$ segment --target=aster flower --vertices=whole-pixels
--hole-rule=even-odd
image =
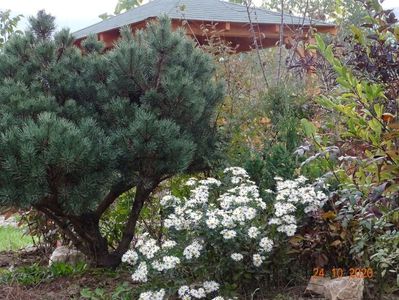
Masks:
[[[237,262],[242,260],[243,259],[243,255],[239,253],[233,253],[232,255],[231,253],[231,257],[234,261],[238,261]]]
[[[147,282],[148,278],[147,279],[148,274],[148,270],[147,265],[145,262],[141,262],[136,270],[132,275],[132,279],[134,282],[138,282],[143,283]]]
[[[178,294],[180,298],[181,298],[186,295],[189,294],[190,290],[189,286],[184,285],[186,286],[181,286],[178,291]]]
[[[140,294],[139,299],[140,300],[163,300],[165,296],[165,290],[163,289],[160,290],[155,292],[150,291],[146,292]]]
[[[255,227],[250,227],[248,230],[248,236],[253,239],[255,239],[259,234],[259,229]]]
[[[232,239],[237,235],[236,231],[232,230],[228,230],[224,229],[226,230],[221,231],[221,233],[223,236],[223,238],[227,240]]]
[[[270,252],[272,250],[273,246],[273,241],[266,237],[264,237],[264,239],[263,237],[259,243],[259,247],[260,246],[262,251],[266,252]]]
[[[137,263],[138,259],[138,253],[133,250],[128,250],[122,257],[122,259],[121,259],[123,263],[127,263],[131,265],[135,265]]]
[[[204,288],[200,288],[196,289],[190,289],[190,295],[195,298],[197,299],[206,298],[206,293]]]
[[[200,255],[200,251],[202,250],[203,246],[198,241],[194,241],[193,243],[188,246],[184,249],[183,254],[185,257],[185,258],[189,260],[193,258],[198,258]]]
[[[257,267],[261,266],[262,262],[263,264],[264,256],[259,255],[261,254],[254,254],[253,257],[253,263],[255,267]]]
[[[214,292],[218,290],[220,286],[217,282],[213,281],[205,281],[204,283],[203,281],[203,286],[205,290],[205,292],[209,294],[210,293]]]

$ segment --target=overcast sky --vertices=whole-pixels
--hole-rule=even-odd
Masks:
[[[0,0],[0,10],[11,9],[14,14],[22,14],[25,16],[35,15],[38,10],[45,9],[47,13],[50,13],[56,17],[56,22],[59,28],[67,27],[74,31],[91,25],[100,21],[98,17],[101,14],[107,12],[112,13],[118,0],[40,0]],[[399,0],[385,0],[384,6],[388,8],[399,7]],[[254,0],[254,2],[261,2],[261,0]]]

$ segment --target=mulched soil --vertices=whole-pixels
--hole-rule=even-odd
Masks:
[[[41,265],[46,265],[49,260],[49,254],[46,254],[44,250],[33,247],[29,247],[25,249],[17,252],[13,251],[8,251],[0,252],[0,268],[4,268],[24,266],[32,265],[34,263]]]
[[[106,270],[94,269],[89,269],[82,274],[71,276],[58,278],[32,286],[26,286],[15,284],[0,284],[0,300],[53,300],[76,299],[83,299],[80,295],[81,289],[88,288],[92,290],[98,288],[102,288],[109,296],[121,284],[124,282],[130,283],[131,275],[128,271],[108,272]],[[0,271],[5,268],[27,266],[37,263],[43,265],[47,265],[49,255],[38,249],[31,249],[30,251],[8,252],[0,252]],[[308,298],[303,298],[303,292],[307,286],[294,286],[272,291],[268,290],[261,294],[264,299],[299,300],[322,299],[316,296]],[[380,299],[389,300],[399,300],[399,295],[389,295]],[[376,298],[366,296],[365,299],[374,299]],[[133,290],[135,288],[133,284],[129,284]]]
[[[13,300],[53,300],[76,299],[80,299],[80,291],[84,288],[89,288],[93,290],[96,288],[101,288],[111,293],[120,283],[129,279],[129,273],[126,278],[116,277],[111,278],[107,275],[101,274],[91,275],[86,274],[81,276],[58,278],[49,282],[42,283],[36,286],[32,286],[26,287],[18,285],[14,285],[0,286],[0,299]]]

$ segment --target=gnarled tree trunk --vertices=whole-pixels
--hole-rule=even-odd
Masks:
[[[150,195],[158,184],[154,184],[149,187],[142,185],[137,185],[135,197],[129,216],[124,228],[122,237],[117,247],[114,251],[110,251],[107,239],[102,236],[100,229],[100,219],[102,215],[106,210],[119,196],[115,195],[113,201],[107,198],[103,200],[108,202],[106,206],[101,203],[97,211],[76,216],[64,214],[59,206],[54,205],[54,201],[51,205],[48,203],[34,206],[39,210],[48,216],[47,217],[54,221],[72,242],[76,248],[86,255],[93,265],[99,267],[116,267],[121,263],[121,259],[124,253],[128,250],[135,233],[136,225],[143,207]]]

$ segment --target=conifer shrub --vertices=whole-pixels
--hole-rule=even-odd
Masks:
[[[104,52],[102,44],[93,37],[86,38],[80,49],[74,45],[74,38],[67,29],[54,34],[54,18],[42,11],[34,18],[30,18],[30,28],[22,35],[15,36],[6,44],[0,57],[0,206],[27,209],[34,208],[53,220],[72,242],[98,266],[114,266],[119,264],[133,237],[140,212],[149,197],[161,181],[180,173],[207,170],[216,154],[217,133],[214,124],[214,109],[223,97],[223,87],[213,80],[214,67],[210,57],[199,49],[179,31],[172,32],[169,19],[163,18],[149,24],[146,29],[133,34],[127,29],[122,30],[122,37],[111,51]],[[99,222],[104,213],[122,194],[131,189],[134,193],[134,198],[120,238],[114,250],[110,250],[108,241],[101,233]]]

